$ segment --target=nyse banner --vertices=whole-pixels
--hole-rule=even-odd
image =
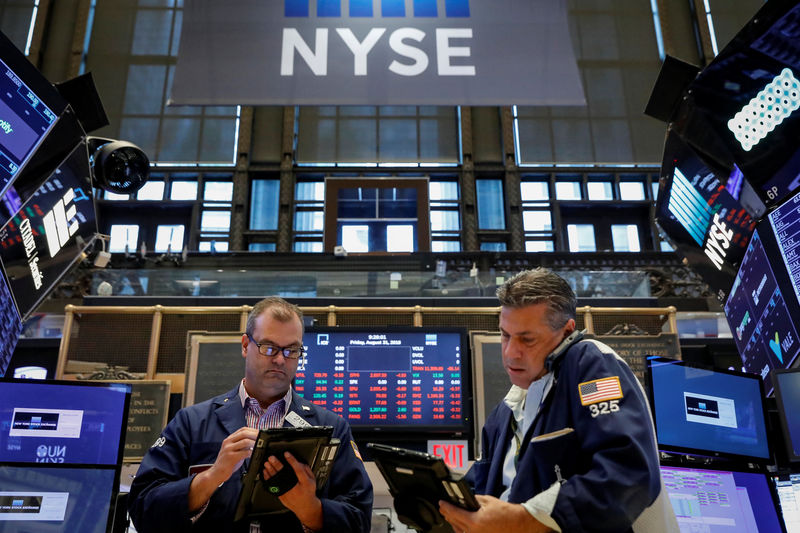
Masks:
[[[191,0],[186,6],[171,103],[201,105],[513,105],[584,105],[585,100],[571,44],[564,0]]]

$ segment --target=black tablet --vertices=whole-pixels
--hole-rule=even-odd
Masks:
[[[438,511],[438,500],[443,500],[470,511],[478,510],[479,505],[469,485],[461,478],[454,475],[440,457],[417,451],[372,443],[368,443],[367,447],[371,456],[388,485],[399,519],[404,523],[420,531],[433,532],[447,532],[453,530]]]
[[[260,431],[245,475],[235,517],[237,521],[245,517],[252,517],[288,511],[277,497],[291,489],[298,482],[292,468],[284,457],[284,452],[288,451],[299,461],[310,466],[317,480],[317,489],[321,488],[326,481],[338,447],[339,440],[332,438],[333,427],[329,426],[319,427],[287,428],[273,428]],[[264,481],[262,474],[264,464],[270,456],[275,456],[285,465],[277,475]]]

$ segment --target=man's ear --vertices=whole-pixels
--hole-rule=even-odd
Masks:
[[[242,357],[246,359],[247,353],[247,349],[249,345],[249,339],[247,334],[246,333],[242,335]]]
[[[576,324],[575,319],[570,318],[565,325],[565,338],[570,334],[575,331],[576,328]]]

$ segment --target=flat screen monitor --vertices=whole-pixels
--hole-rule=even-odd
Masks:
[[[472,423],[471,388],[466,330],[453,328],[391,327],[349,328],[308,328],[303,336],[307,353],[297,370],[296,389],[303,397],[340,415],[348,421],[355,432],[373,430],[405,432],[420,430],[469,434]]]
[[[783,522],[787,533],[800,533],[800,473],[785,474],[772,476],[772,480],[775,486],[777,494]]]
[[[763,386],[759,377],[741,372],[711,370],[690,365],[685,362],[662,358],[649,358],[647,374],[659,450],[737,459],[763,463],[768,462],[770,457],[763,402]]]
[[[768,215],[768,219],[773,232],[782,261],[786,268],[795,298],[800,301],[800,194],[797,194],[779,206]]]
[[[748,241],[755,227],[755,221],[725,187],[729,172],[711,166],[690,146],[675,133],[670,131],[665,145],[656,210],[657,222],[675,244],[678,252],[715,292],[720,300],[724,300],[734,280],[738,264],[745,252]]]
[[[0,462],[11,463],[46,463],[100,465],[116,465],[121,463],[130,394],[130,385],[116,383],[56,381],[14,379],[0,382]]]
[[[12,356],[23,328],[21,319],[15,305],[6,279],[2,272],[0,272],[0,378],[4,377],[10,365]]]
[[[91,243],[97,232],[96,212],[93,199],[88,156],[85,145],[80,143],[72,152],[25,203],[20,211],[0,229],[0,259],[19,313],[24,320],[47,295]]]
[[[767,475],[763,473],[693,468],[661,465],[661,474],[682,533],[782,533],[780,519]]]
[[[118,481],[117,471],[112,468],[82,468],[53,465],[25,466],[0,464],[0,531],[7,533],[51,532],[56,533],[103,533],[108,531],[112,520],[111,503]]]
[[[66,102],[46,79],[4,35],[0,34],[0,198],[6,191],[58,120],[59,115],[66,109]]]
[[[774,373],[775,393],[785,440],[788,458],[793,462],[800,462],[800,367],[789,371],[778,371]]]
[[[767,394],[771,393],[775,382],[770,371],[787,367],[800,354],[800,339],[785,297],[780,287],[758,229],[752,237],[724,307],[725,314],[742,360],[744,371],[762,376]],[[780,261],[773,265],[781,268]]]

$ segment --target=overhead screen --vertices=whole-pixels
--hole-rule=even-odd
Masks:
[[[766,475],[761,473],[676,467],[661,465],[661,474],[682,533],[702,532],[707,533],[778,533],[782,531],[779,514]]]
[[[372,328],[308,328],[303,336],[307,354],[297,371],[296,389],[303,397],[344,417],[356,432],[378,430],[410,433],[421,429],[469,434],[472,421],[470,373],[465,330],[450,328]]]
[[[652,357],[648,362],[648,379],[659,450],[739,459],[764,463],[771,458],[768,442],[762,398],[763,390],[760,379],[756,376],[740,372],[708,370],[691,366],[681,361]]]
[[[0,463],[46,463],[104,465],[115,466],[121,462],[130,390],[130,385],[107,383],[78,383],[29,380],[10,380],[0,383]]]

